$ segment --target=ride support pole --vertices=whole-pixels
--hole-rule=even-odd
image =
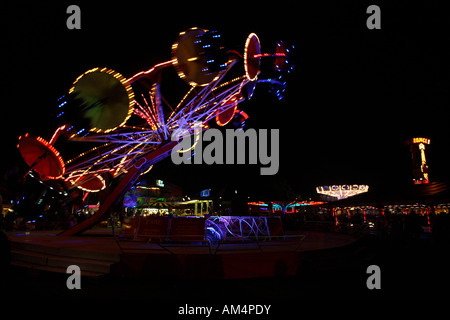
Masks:
[[[89,218],[66,230],[56,235],[59,236],[73,236],[79,234],[95,225],[97,223],[102,220],[111,207],[118,203],[129,189],[135,184],[141,173],[151,165],[169,156],[173,148],[177,145],[178,141],[172,141],[138,159],[133,167],[127,172],[119,183],[100,206],[98,211],[94,215]]]

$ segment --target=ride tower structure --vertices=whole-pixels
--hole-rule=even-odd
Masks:
[[[420,137],[416,137],[406,142],[410,147],[412,166],[413,178],[414,184],[427,184],[430,182],[429,177],[429,168],[427,162],[426,151],[426,147],[431,144],[431,140],[427,138]]]

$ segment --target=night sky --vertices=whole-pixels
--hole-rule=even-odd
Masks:
[[[18,136],[27,132],[49,138],[58,125],[56,118],[56,99],[67,92],[76,77],[91,68],[99,66],[113,69],[129,77],[158,63],[169,60],[171,47],[179,32],[195,26],[221,32],[228,48],[242,52],[247,35],[253,31],[259,35],[263,52],[273,52],[276,41],[281,39],[295,44],[296,68],[290,77],[285,99],[280,102],[269,94],[264,86],[258,84],[253,98],[239,105],[250,116],[246,128],[280,128],[280,170],[276,176],[259,176],[259,165],[174,166],[168,159],[153,169],[151,178],[168,180],[183,187],[189,192],[226,185],[242,188],[249,194],[257,196],[263,190],[283,183],[290,185],[295,192],[305,197],[313,196],[316,185],[337,184],[368,184],[374,188],[382,188],[387,184],[402,186],[412,184],[409,149],[403,142],[415,136],[422,136],[432,139],[428,157],[431,181],[444,181],[450,179],[448,114],[450,81],[448,9],[432,2],[390,1],[355,1],[330,2],[260,3],[252,7],[236,2],[210,2],[206,4],[186,2],[159,4],[152,2],[106,2],[102,5],[89,2],[77,2],[81,9],[81,30],[66,29],[66,6],[76,3],[62,1],[55,5],[36,3],[14,3],[1,10],[3,64],[1,82],[2,109],[0,173],[4,174],[17,164],[26,173],[26,168],[16,148]],[[381,30],[368,30],[366,26],[366,9],[372,3],[381,7]],[[187,84],[176,78],[173,85],[187,91]]]

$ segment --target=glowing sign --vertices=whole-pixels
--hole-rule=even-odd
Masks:
[[[163,180],[156,180],[156,185],[159,187],[164,187],[164,183]]]
[[[413,138],[413,143],[416,144],[416,143],[418,144],[422,143],[426,144],[430,144],[430,139],[417,137],[418,138]]]

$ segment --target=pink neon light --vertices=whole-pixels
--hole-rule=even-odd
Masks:
[[[166,67],[173,65],[174,62],[176,62],[176,59],[168,61],[167,61],[156,65],[150,69],[146,71],[142,71],[127,79],[124,83],[124,85],[128,85],[143,77],[147,76],[154,72]]]

